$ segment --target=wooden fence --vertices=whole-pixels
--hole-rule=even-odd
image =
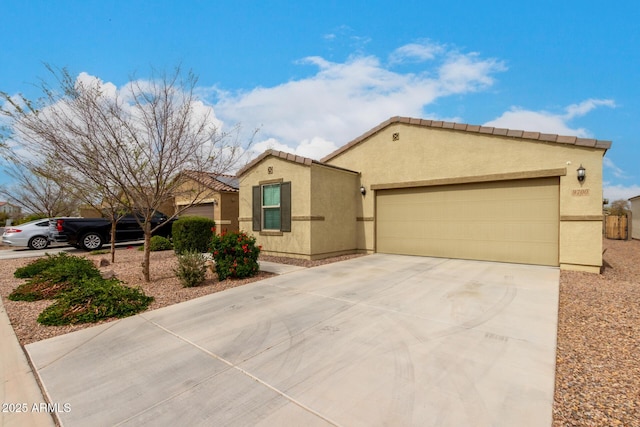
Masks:
[[[605,234],[606,238],[611,239],[624,240],[628,240],[628,220],[627,216],[614,216],[610,215],[605,217]]]

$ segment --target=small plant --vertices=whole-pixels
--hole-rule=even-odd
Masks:
[[[150,252],[170,250],[174,248],[171,242],[168,238],[159,235],[151,236],[150,243]],[[144,251],[144,246],[141,246],[137,249],[140,251]]]
[[[259,271],[259,265],[257,261],[261,248],[255,245],[256,239],[243,232],[235,232],[223,234],[219,236],[214,234],[211,246],[211,250],[215,263],[216,270],[219,280],[224,280],[228,277],[233,278],[243,278],[255,276]]]
[[[153,297],[146,296],[140,288],[136,289],[122,285],[120,281],[116,279],[91,278],[83,282],[82,286],[78,286],[59,295],[55,303],[44,310],[38,317],[38,322],[45,325],[63,325],[94,322],[114,317],[119,318],[130,316],[146,309],[153,300]]]
[[[200,285],[205,280],[206,274],[206,257],[201,253],[194,251],[188,251],[183,254],[178,256],[178,267],[174,271],[174,272],[184,287],[194,287]]]
[[[175,252],[181,254],[190,251],[196,251],[204,254],[208,251],[212,236],[214,234],[212,230],[215,226],[215,222],[210,219],[202,217],[183,217],[174,222],[172,226],[172,233]]]

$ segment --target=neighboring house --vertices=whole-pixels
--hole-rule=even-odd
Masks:
[[[21,216],[21,207],[16,206],[4,201],[0,201],[0,213],[5,213],[8,217],[12,218],[16,218]]]
[[[266,254],[315,259],[351,252],[370,253],[374,252],[483,260],[556,266],[563,268],[599,272],[602,260],[602,158],[612,142],[599,140],[400,117],[393,117],[319,161],[269,149],[237,173],[240,183],[240,229],[252,231]]]
[[[199,216],[213,219],[216,223],[217,233],[224,231],[234,232],[238,231],[239,193],[238,181],[235,176],[192,171],[185,171],[184,175],[187,179],[174,199],[175,210],[178,210],[193,202],[193,196],[197,197],[196,203],[182,211],[178,216]]]
[[[631,207],[631,238],[636,239],[640,239],[640,195],[635,197],[628,199],[630,203]]]

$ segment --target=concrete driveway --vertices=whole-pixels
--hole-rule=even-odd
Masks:
[[[433,426],[550,426],[552,421],[559,280],[558,268],[379,254],[295,272],[26,346],[52,404],[59,404],[57,414],[64,426],[152,425],[157,426],[194,425],[343,426],[408,425]]]

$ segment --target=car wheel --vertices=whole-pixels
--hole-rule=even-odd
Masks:
[[[30,239],[28,243],[28,247],[33,250],[44,249],[48,247],[49,243],[48,239],[46,237],[40,236],[35,236]]]
[[[103,238],[99,233],[91,232],[84,235],[81,239],[81,245],[83,249],[88,251],[99,250],[103,245]]]

